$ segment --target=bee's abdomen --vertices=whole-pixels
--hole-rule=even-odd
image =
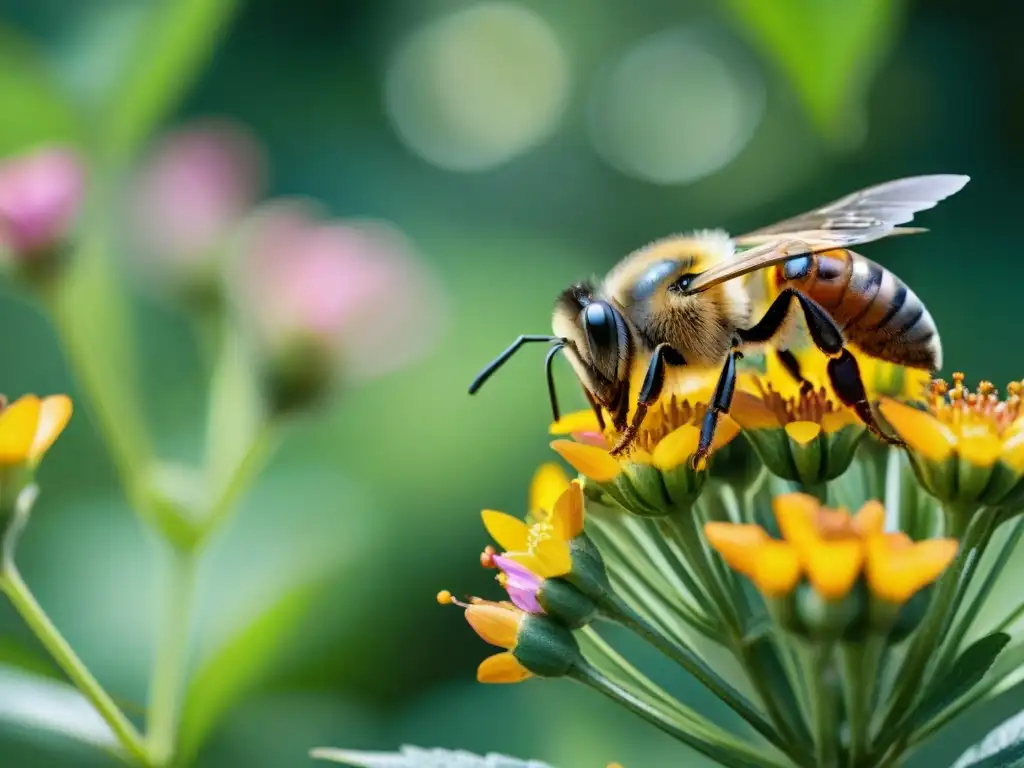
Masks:
[[[935,323],[922,302],[908,286],[890,271],[862,256],[846,249],[834,249],[817,254],[794,258],[776,267],[775,281],[778,288],[789,286],[815,300],[834,318],[848,339],[868,354],[894,363],[936,371],[941,365],[941,348]]]

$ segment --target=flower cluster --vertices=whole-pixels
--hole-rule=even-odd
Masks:
[[[769,356],[763,372],[746,372],[720,422],[707,467],[691,465],[717,372],[673,371],[660,401],[651,407],[631,451],[621,456],[610,451],[619,438],[608,414],[585,411],[567,415],[551,426],[553,450],[581,476],[571,481],[558,464],[545,464],[534,477],[526,519],[487,510],[483,522],[497,545],[485,548],[480,563],[496,570],[506,601],[439,599],[461,605],[480,637],[507,650],[481,664],[477,677],[483,682],[517,682],[529,677],[565,675],[586,683],[723,764],[861,766],[896,760],[952,702],[941,698],[942,683],[995,580],[994,574],[978,590],[972,610],[957,613],[979,557],[997,527],[1024,509],[1024,423],[1020,411],[1021,383],[1010,384],[1003,400],[987,382],[968,393],[958,373],[952,386],[855,352],[872,402],[884,426],[907,443],[902,449],[884,444],[831,392],[822,355],[814,350],[799,355],[800,379]],[[597,633],[601,623],[619,623],[677,662],[753,727],[786,762],[766,759],[733,735],[724,748],[713,726],[631,666]],[[735,657],[740,673],[724,674],[705,656],[708,643]],[[998,653],[1006,643],[1000,635],[984,643],[986,653]],[[934,644],[947,629],[951,638],[936,660]],[[882,715],[872,718],[872,702],[880,696]],[[875,495],[885,488],[885,506]]]

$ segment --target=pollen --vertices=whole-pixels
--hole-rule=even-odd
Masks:
[[[996,435],[1002,436],[1023,414],[1021,394],[1024,381],[1011,381],[1006,387],[1006,398],[1001,398],[998,390],[991,381],[981,380],[972,392],[964,385],[965,377],[963,373],[957,372],[952,375],[952,387],[943,379],[933,380],[929,387],[927,404],[930,412],[943,423],[955,430],[960,430],[966,427],[982,426],[990,428]]]
[[[480,563],[483,568],[488,569],[494,569],[498,566],[494,563],[494,558],[497,553],[496,548],[489,544],[480,554]]]
[[[780,424],[786,424],[798,421],[806,421],[820,424],[826,415],[839,412],[839,410],[829,397],[824,387],[815,388],[811,387],[804,388],[798,397],[784,397],[767,382],[759,378],[757,382],[765,406],[774,413]]]
[[[688,424],[699,426],[707,409],[706,403],[692,403],[687,399],[673,394],[662,398],[657,404],[652,405],[634,442],[634,447],[650,453],[668,435],[680,427]],[[613,445],[617,441],[619,434],[609,425],[605,435]]]

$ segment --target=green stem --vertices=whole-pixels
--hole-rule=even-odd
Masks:
[[[149,696],[147,742],[154,766],[169,765],[173,759],[177,740],[177,730],[188,660],[188,649],[199,552],[186,552],[169,547],[171,560],[167,573],[167,589]]]
[[[980,559],[980,555],[990,535],[993,510],[983,509],[971,515],[962,536],[960,549],[951,566],[939,581],[927,613],[915,634],[893,687],[893,695],[882,726],[875,754],[886,750],[900,738],[899,725],[905,721],[907,713],[921,693],[925,675],[939,639],[957,611]],[[948,530],[955,534],[963,517],[951,512],[947,516]]]
[[[763,768],[784,768],[780,765],[752,751],[745,751],[741,755],[732,755],[720,749],[711,748],[686,730],[680,727],[663,713],[651,707],[631,691],[609,679],[592,666],[575,667],[570,676],[599,692],[651,723],[669,735],[728,768],[749,768],[754,765]],[[733,746],[732,751],[738,751]]]
[[[844,643],[841,647],[844,701],[850,729],[850,755],[849,762],[851,766],[859,766],[866,757],[870,744],[871,703],[884,644],[880,638],[872,637],[866,641],[858,643]]]
[[[641,637],[666,656],[674,661],[731,708],[767,740],[799,763],[802,758],[756,710],[749,701],[688,648],[675,644],[650,627],[617,597],[613,597],[603,607],[609,616]]]
[[[825,644],[817,644],[808,652],[810,669],[807,678],[810,684],[816,765],[820,768],[832,768],[837,765],[837,740],[838,736],[834,671],[832,664],[832,646]]]
[[[13,561],[5,560],[0,578],[0,587],[18,613],[32,632],[72,682],[93,706],[109,727],[133,762],[146,766],[151,764],[141,735],[91,673],[49,618],[21,577]]]

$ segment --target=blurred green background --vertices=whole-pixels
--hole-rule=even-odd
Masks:
[[[948,369],[999,382],[1020,376],[1019,170],[1024,164],[1024,49],[1019,44],[1020,4],[882,0],[584,0],[481,2],[458,0],[254,0],[240,4],[207,60],[199,56],[165,127],[203,116],[227,116],[251,129],[271,162],[270,194],[316,197],[334,216],[385,219],[405,232],[439,280],[445,297],[446,334],[424,360],[386,377],[347,388],[324,416],[297,425],[204,561],[192,658],[205,684],[191,710],[207,735],[197,761],[204,766],[303,766],[313,745],[392,749],[403,743],[502,751],[569,767],[679,765],[681,749],[657,732],[568,682],[535,682],[504,689],[475,684],[474,665],[489,652],[455,612],[433,604],[438,589],[494,595],[476,555],[486,540],[477,513],[483,506],[522,513],[531,470],[551,455],[546,446],[548,412],[539,351],[525,352],[473,400],[464,391],[475,371],[520,332],[546,332],[553,296],[570,281],[606,271],[625,252],[658,236],[705,226],[743,232],[887,178],[937,171],[972,175],[966,190],[920,220],[933,233],[864,248],[914,286],[942,329]],[[144,701],[154,633],[158,550],[125,503],[88,413],[82,407],[41,471],[43,493],[19,553],[22,570],[45,607],[102,681],[129,708]],[[0,156],[46,140],[85,141],[108,92],[133,71],[143,30],[163,5],[153,0],[0,0]],[[164,455],[193,459],[203,430],[205,382],[189,326],[174,308],[139,293],[133,306],[148,413]],[[75,704],[0,677],[0,698],[40,696],[34,718],[0,723],[0,766],[104,766],[112,761],[83,742],[95,728]],[[16,288],[6,285],[0,303],[2,389],[10,395],[76,390],[49,322]],[[1024,699],[1018,689],[925,748],[914,765],[943,765]],[[14,613],[0,604],[0,648],[9,661],[40,656]],[[681,678],[674,689],[725,723],[729,715]],[[299,586],[311,568],[332,576],[312,594]],[[574,392],[568,370],[559,371],[563,392]]]

